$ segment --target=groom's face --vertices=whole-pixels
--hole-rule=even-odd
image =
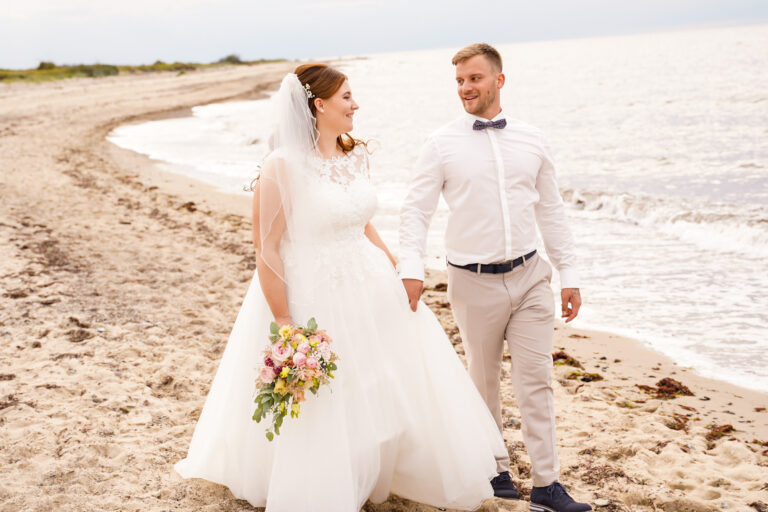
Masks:
[[[456,67],[456,77],[458,94],[466,111],[471,114],[481,117],[493,118],[500,110],[500,98],[499,91],[504,83],[504,75],[492,65],[488,58],[481,54],[458,63]]]

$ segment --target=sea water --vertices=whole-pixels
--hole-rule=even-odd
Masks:
[[[506,84],[502,91],[503,112],[541,128],[550,143],[560,186],[576,241],[584,305],[574,325],[632,336],[702,374],[768,392],[768,51],[768,25],[701,29],[625,36],[496,45],[503,57]],[[450,61],[456,48],[369,55],[336,63],[349,77],[354,96],[361,107],[356,116],[354,135],[372,142],[372,176],[377,185],[380,204],[374,223],[396,254],[399,210],[420,148],[427,134],[462,114]],[[257,173],[272,123],[268,99],[214,104],[193,109],[193,116],[118,127],[108,138],[118,145],[149,155],[170,171],[186,174],[238,194]],[[445,268],[443,236],[448,210],[442,201],[432,221],[428,244],[428,267]]]

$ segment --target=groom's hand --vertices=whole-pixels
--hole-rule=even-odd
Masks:
[[[570,322],[577,316],[582,303],[579,290],[578,288],[562,288],[561,293],[562,313],[561,317],[564,318],[566,323]]]
[[[406,278],[401,280],[402,281],[408,296],[409,304],[414,313],[417,309],[417,305],[423,290],[423,281],[416,279],[410,279]]]

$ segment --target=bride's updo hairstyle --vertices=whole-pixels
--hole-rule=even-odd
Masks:
[[[294,72],[303,86],[309,85],[310,90],[315,97],[307,99],[312,116],[316,118],[317,110],[314,102],[314,98],[328,99],[334,95],[348,78],[345,74],[325,64],[319,63],[311,63],[302,65],[296,68]],[[337,143],[344,153],[351,151],[359,144],[366,146],[366,142],[353,138],[348,132],[337,137]]]

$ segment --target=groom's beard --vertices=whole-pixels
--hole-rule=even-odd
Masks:
[[[488,110],[494,103],[496,99],[496,95],[492,90],[485,93],[478,91],[477,98],[469,104],[462,96],[461,98],[464,109],[470,114],[480,116]]]

